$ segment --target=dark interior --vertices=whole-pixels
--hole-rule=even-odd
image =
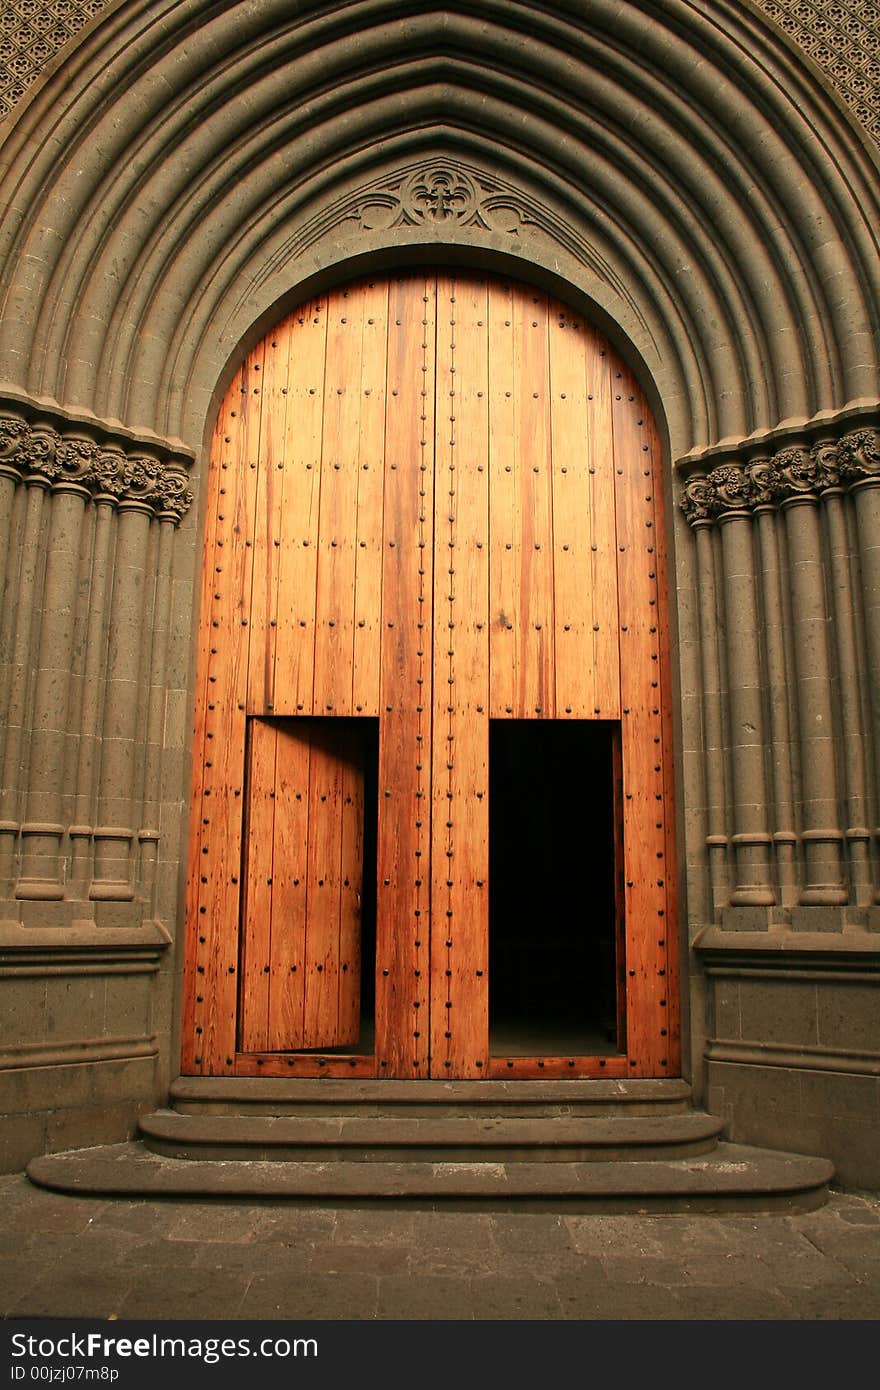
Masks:
[[[489,948],[490,1052],[496,1056],[584,1056],[618,1051],[616,968],[614,753],[617,725],[602,721],[497,721],[490,726],[490,909]]]

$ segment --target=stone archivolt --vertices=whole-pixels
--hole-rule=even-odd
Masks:
[[[768,457],[761,457],[745,463],[725,463],[718,465],[707,474],[694,476],[687,482],[681,501],[682,510],[691,525],[709,522],[731,511],[754,511],[760,507],[778,506],[796,496],[815,495],[873,480],[880,483],[880,429],[864,428],[846,433],[837,441],[823,441],[810,447],[791,445]]]
[[[193,495],[184,473],[162,460],[128,452],[122,444],[107,446],[92,440],[65,438],[51,426],[33,426],[14,417],[0,415],[0,467],[13,470],[23,480],[41,478],[51,485],[67,482],[83,487],[91,494],[109,495],[119,502],[141,503],[157,514],[169,514],[179,521],[192,503]]]

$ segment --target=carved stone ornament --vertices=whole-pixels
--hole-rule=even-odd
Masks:
[[[178,521],[185,513],[193,501],[193,494],[181,469],[155,458],[128,451],[132,445],[103,445],[90,439],[64,437],[51,426],[31,425],[16,417],[0,415],[0,470],[13,471],[24,481],[42,479],[52,485],[68,481],[95,495],[108,495],[120,502],[141,502],[157,514],[170,514]]]
[[[591,273],[613,288],[651,339],[650,325],[630,289],[577,226],[536,197],[491,172],[450,157],[435,157],[398,167],[349,192],[303,222],[263,265],[251,288],[279,274],[290,261],[302,257],[325,237],[368,232],[434,228],[441,232],[460,229],[509,238],[514,246],[524,237],[545,238],[590,269]]]
[[[733,511],[754,512],[758,507],[778,506],[799,496],[818,496],[832,489],[872,480],[880,481],[880,429],[866,428],[845,434],[838,441],[824,440],[811,447],[789,446],[766,458],[741,464],[725,463],[702,475],[695,475],[686,483],[680,506],[690,524],[706,523]]]
[[[537,225],[537,218],[522,198],[518,198],[495,181],[479,179],[459,164],[430,162],[407,173],[394,175],[384,187],[373,188],[365,192],[348,211],[348,220],[355,220],[365,229],[457,223],[461,225],[514,233],[527,224]]]

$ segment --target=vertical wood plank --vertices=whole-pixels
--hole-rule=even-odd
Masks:
[[[264,339],[264,358],[259,370],[260,384],[257,389],[262,397],[253,539],[253,574],[249,610],[248,709],[249,713],[264,714],[272,712],[273,699],[280,548],[274,542],[280,536],[286,426],[289,343],[289,326],[284,322]]]
[[[326,325],[326,300],[315,298],[289,317],[290,341],[282,495],[279,573],[274,695],[274,713],[290,715],[313,713],[313,699],[318,520],[320,491]]]
[[[490,501],[489,524],[490,575],[490,714],[491,718],[513,717],[516,711],[518,684],[517,652],[520,621],[519,601],[520,527],[518,523],[519,475],[514,396],[514,352],[516,335],[513,322],[514,302],[511,285],[492,281],[489,287],[489,472]]]
[[[551,493],[547,297],[528,286],[518,286],[514,292],[516,447],[519,456],[517,521],[520,537],[518,584],[518,686],[515,711],[520,718],[553,718],[555,714],[555,681],[553,543]]]
[[[488,625],[489,574],[488,477],[489,433],[488,398],[488,294],[486,284],[472,276],[443,276],[438,279],[435,502],[434,669],[431,990],[432,1076],[480,1077],[488,1069],[488,736],[489,648]]]
[[[360,430],[362,340],[364,293],[361,285],[351,285],[330,296],[327,303],[327,327],[318,537],[313,709],[316,714],[343,716],[353,713],[352,706]]]
[[[651,458],[646,418],[635,382],[621,363],[611,378],[618,553],[625,879],[626,905],[627,1036],[628,1074],[635,1076],[668,1075],[667,981],[666,977],[665,802],[659,656],[658,591]]]
[[[212,672],[213,623],[216,565],[222,561],[222,552],[217,552],[218,505],[220,490],[231,463],[238,461],[238,404],[245,376],[243,368],[237,373],[221,405],[212,439],[206,496],[196,673],[196,688],[193,734],[193,764],[191,777],[186,908],[185,970],[186,982],[182,1023],[182,1069],[185,1074],[197,1073],[206,1068],[202,1044],[208,1012],[212,1008],[205,980],[207,957],[200,920],[208,880],[203,851],[210,851],[202,820],[211,807],[204,794],[212,790],[213,772],[210,745],[206,738],[209,695],[216,685],[216,671]]]
[[[245,783],[244,854],[239,1046],[244,1051],[264,1050],[268,1045],[269,1023],[271,932],[274,899],[273,876],[276,794],[276,728],[271,721],[253,718],[248,721],[247,762]]]
[[[228,458],[221,457],[216,515],[214,561],[208,613],[209,637],[205,709],[204,778],[200,823],[198,904],[191,930],[197,937],[196,980],[205,1008],[196,1036],[199,1048],[192,1065],[215,1075],[233,1068],[238,1008],[238,943],[249,626],[255,509],[257,488],[264,351],[262,343],[247,358],[230,406],[222,445],[231,449]]]
[[[380,1075],[408,1077],[428,1074],[428,942],[430,899],[430,783],[434,402],[432,381],[435,351],[436,280],[432,275],[395,278],[389,285],[380,696],[379,798],[377,920],[376,1045]]]
[[[305,943],[305,1000],[303,1046],[309,1049],[335,1045],[338,1031],[342,834],[342,770],[332,733],[316,724],[312,729],[308,802],[309,819],[307,885],[308,900]]]
[[[386,364],[388,321],[388,284],[383,280],[364,285],[361,384],[360,444],[358,474],[354,614],[355,621],[352,681],[352,701],[355,714],[378,718],[381,638],[384,475],[386,393]]]
[[[679,1075],[681,1068],[681,1021],[677,862],[675,828],[675,765],[673,731],[670,613],[668,579],[666,512],[664,490],[663,453],[656,425],[644,395],[636,394],[640,412],[644,420],[652,474],[650,491],[653,496],[655,562],[659,666],[658,674],[662,731],[662,781],[665,845],[665,872],[659,875],[665,882],[665,931],[658,932],[658,948],[665,952],[666,1006],[666,1018],[661,1023],[661,1033],[668,1045],[666,1074]]]
[[[354,1045],[358,1042],[361,1020],[361,937],[362,927],[361,906],[363,890],[364,774],[363,746],[354,729],[346,728],[339,739],[338,748],[341,771],[341,862],[337,1045]]]
[[[550,370],[553,528],[554,624],[556,707],[557,717],[596,718],[595,681],[596,677],[595,646],[597,622],[593,578],[593,525],[587,445],[588,432],[585,345],[581,320],[564,306],[551,301],[548,317]]]
[[[584,338],[587,396],[587,462],[590,487],[591,539],[591,565],[590,586],[593,600],[592,669],[593,673],[594,713],[601,718],[620,719],[620,646],[615,498],[615,473],[610,378],[610,350],[592,327],[581,325]]]
[[[309,787],[311,720],[299,720],[287,725],[279,723],[277,733],[271,936],[268,1045],[269,1050],[296,1049],[304,1046],[304,1020],[306,961],[306,926],[308,903]]]

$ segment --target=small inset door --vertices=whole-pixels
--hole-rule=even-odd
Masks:
[[[581,317],[535,289],[482,275],[417,273],[349,285],[298,308],[250,353],[220,408],[209,483],[195,747],[184,1070],[211,1073],[422,1077],[670,1075],[678,1069],[668,708],[659,447],[647,405],[630,372]]]

